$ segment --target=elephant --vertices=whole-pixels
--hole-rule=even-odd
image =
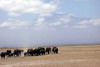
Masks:
[[[45,51],[46,53],[45,48],[41,47],[35,49],[34,50],[32,49],[28,49],[27,52],[24,53],[25,56],[28,56],[26,55],[30,56],[34,56],[45,55]]]
[[[33,49],[28,49],[27,52],[24,53],[24,55],[33,56],[34,52],[33,54]]]
[[[10,53],[9,56],[9,57],[13,57],[14,55],[14,53]]]
[[[11,50],[7,50],[6,53],[7,57],[11,57],[9,55],[13,52]]]
[[[13,53],[14,55],[14,57],[18,57],[22,55],[20,54],[25,51],[24,50],[16,49],[15,49]]]
[[[6,52],[1,52],[1,58],[3,59],[4,58],[5,60],[6,56]]]
[[[51,49],[52,48],[48,47],[47,46],[46,51],[49,55],[51,51]]]
[[[52,51],[54,54],[58,54],[58,48],[57,47],[53,47],[52,50]]]
[[[26,52],[24,52],[24,56],[28,56],[28,53]]]
[[[40,50],[40,55],[45,55],[46,51],[45,48],[42,47],[38,50]]]

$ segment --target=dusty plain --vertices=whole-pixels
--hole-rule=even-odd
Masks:
[[[0,58],[0,67],[100,67],[100,45],[74,45],[72,46],[58,46],[59,50],[59,54],[52,54],[40,56],[32,56],[24,57],[23,55],[20,57],[13,58],[15,57],[3,59]],[[3,49],[0,49],[0,53],[3,51],[5,51],[9,49],[13,50],[16,48],[7,48]],[[26,51],[28,48],[20,48],[18,49],[22,49]]]

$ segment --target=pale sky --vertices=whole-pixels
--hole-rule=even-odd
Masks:
[[[76,44],[74,45],[81,44],[100,44],[100,0],[0,0],[0,47],[17,47],[32,46],[36,46],[55,45],[71,45]]]

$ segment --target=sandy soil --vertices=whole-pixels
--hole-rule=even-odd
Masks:
[[[13,58],[0,59],[0,67],[100,67],[100,45],[82,45],[80,46],[61,46],[57,47],[59,48],[59,54],[53,54],[41,56],[36,56],[26,57],[22,57],[24,56],[17,58],[19,57]],[[7,49],[0,49],[0,53],[2,51],[6,51]],[[28,48],[19,48],[22,49],[26,50]],[[13,50],[15,49],[10,48],[9,49]]]

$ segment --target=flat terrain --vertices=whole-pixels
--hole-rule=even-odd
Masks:
[[[100,45],[82,45],[78,46],[78,45],[76,46],[58,46],[59,50],[59,54],[51,54],[42,56],[38,56],[24,57],[23,56],[18,58],[12,58],[0,59],[0,67],[100,67]],[[8,50],[6,49],[0,49],[0,52]],[[28,48],[20,48],[18,49],[22,49],[26,50]],[[15,50],[11,48],[10,48],[8,49]]]

